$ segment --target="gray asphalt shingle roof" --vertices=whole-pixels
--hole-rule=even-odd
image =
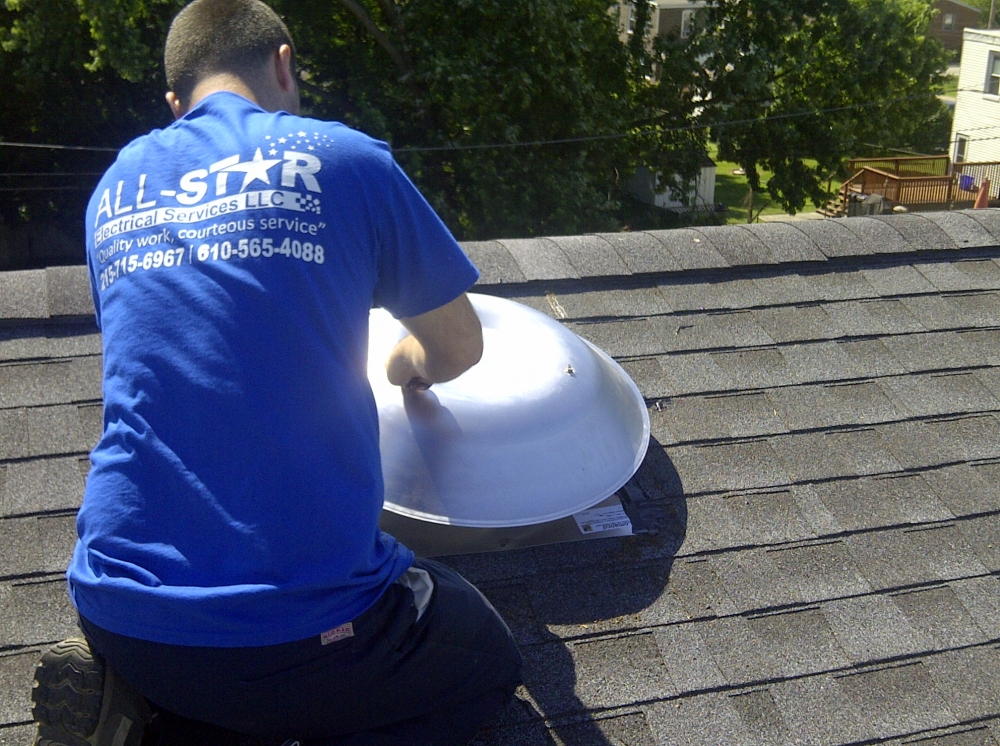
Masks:
[[[552,316],[612,354],[635,379],[648,403],[653,434],[646,462],[624,491],[634,522],[649,532],[638,536],[450,558],[449,562],[480,586],[508,620],[526,656],[525,685],[499,728],[480,735],[479,745],[533,744],[855,744],[880,742],[967,746],[1000,744],[1000,250],[1000,210],[471,243],[464,247],[484,273],[478,290],[523,302]],[[83,268],[0,274],[0,745],[30,741],[29,679],[41,648],[74,630],[62,575],[71,550],[90,449],[100,429],[100,345]]]

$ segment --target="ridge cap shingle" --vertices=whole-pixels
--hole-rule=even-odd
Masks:
[[[744,225],[700,226],[671,229],[463,243],[463,248],[475,259],[482,255],[486,243],[508,253],[511,267],[520,267],[526,280],[575,280],[584,277],[609,277],[629,275],[658,274],[811,264],[818,267],[833,259],[874,257],[947,250],[984,248],[1000,245],[1000,209],[928,213],[911,213],[880,216],[864,216],[818,221],[781,221]],[[485,272],[478,285],[483,287],[512,281]],[[605,260],[596,260],[595,254],[606,245],[609,252]]]
[[[819,266],[836,257],[860,258],[904,253],[979,248],[1000,245],[1000,209],[913,213],[814,221],[791,221],[628,232],[461,242],[462,248],[482,271],[478,287],[542,280],[555,281],[607,277],[810,264]],[[86,266],[66,266],[0,273],[0,321],[45,320],[62,317],[90,316],[93,312]]]

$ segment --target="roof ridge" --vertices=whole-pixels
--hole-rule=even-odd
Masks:
[[[699,227],[661,230],[462,242],[461,246],[482,272],[478,287],[553,281],[712,271],[723,272],[769,267],[829,267],[838,260],[1000,247],[1000,209],[988,209],[821,220]],[[0,321],[26,321],[90,316],[94,313],[86,266],[62,266],[0,273]]]
[[[711,271],[727,271],[780,266],[812,266],[825,268],[834,260],[1000,247],[1000,209],[992,209],[786,222],[682,228],[677,229],[463,242],[463,248],[481,270],[480,287],[540,281],[560,281],[587,278]]]

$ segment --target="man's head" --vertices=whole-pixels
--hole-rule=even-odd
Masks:
[[[278,15],[260,0],[194,0],[174,18],[166,42],[164,60],[169,93],[167,99],[176,115],[186,112],[203,94],[207,82],[223,82],[216,90],[235,88],[225,82],[240,82],[264,108],[291,108],[293,97],[295,113],[298,108],[298,94],[295,76],[294,46],[287,28]],[[283,79],[283,73],[292,77],[290,81]]]

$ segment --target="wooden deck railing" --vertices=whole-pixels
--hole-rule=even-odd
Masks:
[[[869,168],[902,177],[909,176],[944,176],[949,174],[950,159],[946,156],[915,156],[911,157],[883,157],[850,159],[848,166],[848,172],[853,173],[863,168]]]
[[[975,196],[984,177],[990,179],[990,199],[1000,199],[1000,162],[978,162],[976,163],[958,163],[953,165],[952,173],[956,181],[956,192],[962,194],[955,199],[968,199],[967,194],[972,193],[971,199],[975,199]]]
[[[869,167],[863,167],[858,178],[852,179],[854,191],[859,191],[863,194],[880,194],[896,204],[909,205],[947,203],[953,199],[955,183],[954,177],[949,175],[933,176],[901,176]]]
[[[912,208],[972,203],[976,198],[983,178],[990,178],[990,200],[1000,200],[1000,162],[950,163],[948,157],[922,157],[851,159],[848,167],[854,175],[842,183],[838,199],[831,201],[821,212],[828,216],[841,216],[848,213],[848,203],[852,195],[880,194],[894,204]],[[940,172],[944,166],[944,173],[931,173],[931,169]]]

